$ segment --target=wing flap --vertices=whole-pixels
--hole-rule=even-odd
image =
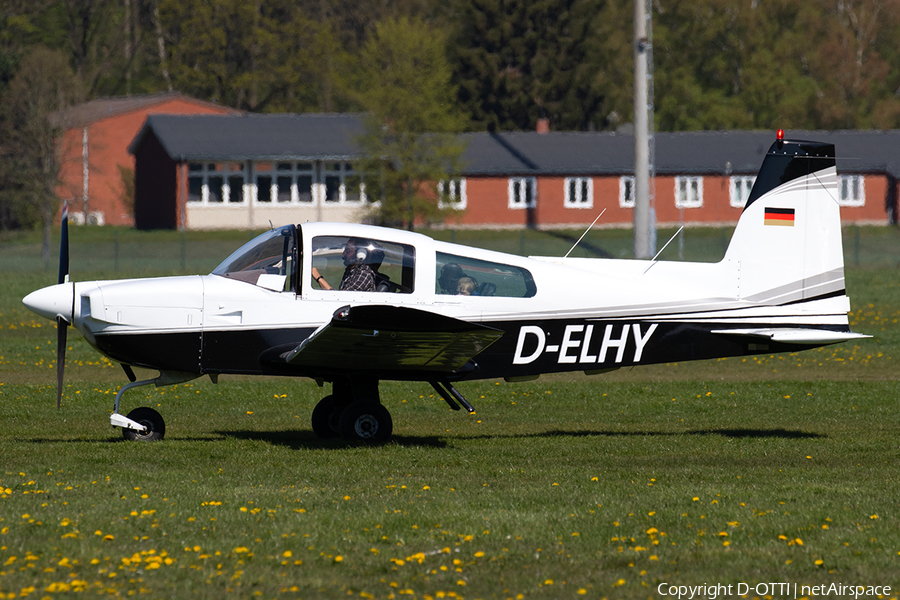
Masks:
[[[735,329],[711,330],[712,334],[731,335],[759,338],[782,343],[807,344],[811,345],[837,343],[867,338],[872,336],[850,332],[844,332],[816,329],[794,328],[761,328],[757,329]]]
[[[358,306],[339,309],[331,321],[320,328],[295,348],[282,355],[286,363],[297,366],[333,368],[368,371],[385,371],[408,370],[442,372],[451,372],[461,368],[473,358],[503,336],[503,332],[486,326],[416,309],[392,306]]]

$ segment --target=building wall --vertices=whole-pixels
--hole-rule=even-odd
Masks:
[[[223,201],[215,203],[203,201],[189,201],[190,178],[198,174],[189,170],[189,163],[178,165],[177,201],[175,202],[179,216],[179,227],[182,220],[186,229],[261,229],[291,223],[300,223],[308,221],[363,222],[368,214],[368,203],[361,200],[353,201],[340,200],[326,201],[327,188],[325,180],[327,174],[324,161],[301,161],[314,166],[308,174],[312,177],[310,202],[301,202],[297,197],[289,202],[280,202],[270,198],[268,202],[259,201],[259,191],[256,186],[256,175],[260,164],[254,161],[221,162],[222,174],[240,172],[243,180],[240,202]],[[270,166],[260,174],[267,176],[276,176],[280,173],[271,169],[272,161],[264,161]],[[229,167],[241,165],[240,171],[229,171]],[[346,194],[347,190],[343,185],[336,190]],[[349,183],[342,178],[343,184]]]
[[[552,176],[536,178],[536,204],[535,209],[509,208],[509,177],[466,177],[466,209],[448,218],[446,226],[514,228],[530,225],[538,227],[578,227],[590,225],[606,208],[596,227],[630,227],[633,222],[633,209],[620,206],[620,176],[591,177],[593,192],[592,202],[578,207],[565,207],[565,177]],[[701,206],[680,208],[676,206],[676,176],[661,175],[656,177],[655,194],[656,221],[661,227],[681,224],[712,226],[737,223],[743,209],[731,205],[731,176],[718,175],[702,177],[703,192]],[[889,185],[888,176],[871,174],[864,176],[864,204],[860,206],[841,206],[842,221],[847,224],[888,224],[887,208]],[[894,190],[894,199],[899,191]]]
[[[326,221],[337,222],[360,222],[365,217],[361,208],[349,206],[321,206],[300,206],[296,205],[284,206],[263,206],[258,204],[254,206],[195,206],[188,204],[186,208],[187,213],[187,228],[193,230],[224,229],[265,229],[272,225],[276,227],[291,223]]]
[[[137,228],[142,230],[157,229],[176,229],[179,223],[180,217],[176,201],[177,191],[177,163],[171,159],[155,135],[150,134],[146,136],[135,157],[136,164],[135,175],[135,200],[134,223]]]
[[[139,131],[149,114],[231,114],[234,110],[184,98],[173,98],[141,109],[99,120],[87,125],[88,210],[101,224],[130,226],[135,224],[132,209],[123,203],[124,189],[119,165],[131,170],[135,168],[134,158],[128,153],[128,147]],[[62,142],[61,186],[58,191],[60,197],[70,201],[70,214],[84,212],[84,126],[66,130]]]

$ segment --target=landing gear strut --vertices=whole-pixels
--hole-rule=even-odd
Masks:
[[[314,409],[312,415],[312,427],[315,434],[322,439],[340,437],[348,441],[375,445],[387,442],[390,438],[393,426],[390,413],[380,402],[377,380],[356,378],[342,380],[336,380],[333,384],[333,394],[323,398]]]

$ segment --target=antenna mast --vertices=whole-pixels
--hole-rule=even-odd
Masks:
[[[655,169],[654,162],[655,148],[653,132],[653,89],[651,0],[635,0],[634,27],[634,112],[635,138],[635,169],[634,246],[635,258],[648,259],[653,255],[655,247]]]

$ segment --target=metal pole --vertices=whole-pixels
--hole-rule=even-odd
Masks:
[[[649,259],[652,255],[650,244],[649,168],[648,94],[647,90],[649,41],[647,35],[647,24],[645,0],[634,0],[634,115],[635,137],[635,200],[633,232],[634,236],[634,249],[635,259]]]

